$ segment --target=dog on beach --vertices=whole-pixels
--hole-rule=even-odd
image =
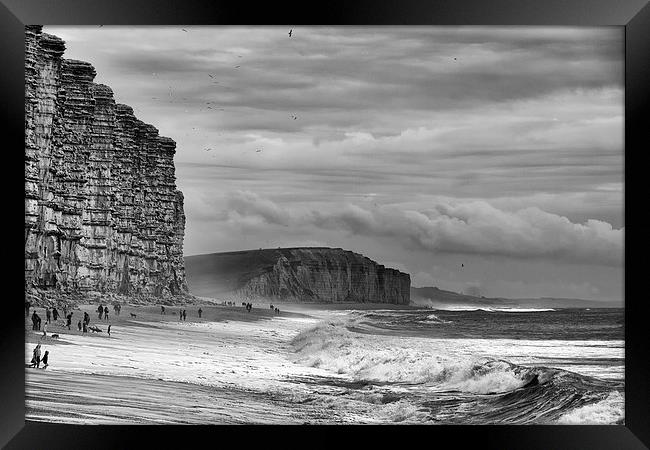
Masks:
[[[130,313],[130,315],[132,318],[136,318],[137,317],[136,314],[132,313]]]
[[[91,330],[91,331],[100,333],[103,331],[98,327],[89,327],[87,328]]]
[[[59,338],[59,334],[52,334],[51,337],[53,339],[57,339]]]

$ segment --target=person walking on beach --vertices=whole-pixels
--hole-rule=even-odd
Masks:
[[[104,315],[105,321],[108,321],[109,319],[109,310],[107,306],[104,309]]]
[[[78,331],[82,331],[82,322],[80,319],[78,322]]]
[[[54,307],[52,311],[53,319],[56,322],[58,319],[59,315],[58,311],[56,307]]]
[[[87,322],[84,321],[82,324],[82,329],[84,334],[88,332],[88,326]]]
[[[48,325],[51,321],[51,312],[49,308],[50,307],[46,308],[46,323],[48,323]]]
[[[199,318],[201,318],[202,313],[202,309],[200,308],[199,307],[198,312]]]
[[[29,313],[31,306],[31,302],[28,300],[26,300],[25,303],[25,309],[26,317],[30,316],[29,315]]]
[[[186,317],[187,313],[186,315],[186,310],[183,310],[182,314],[183,316],[183,321],[186,321]]]
[[[162,304],[161,307],[161,313],[159,314],[163,315],[166,315],[165,307]]]
[[[41,331],[41,320],[40,316],[36,315],[36,320],[37,330]]]
[[[48,365],[49,355],[49,351],[45,351],[45,352],[41,361],[43,364],[43,369],[46,369]]]
[[[182,321],[183,311],[181,310],[179,310],[179,321]]]
[[[84,324],[88,325],[90,321],[90,315],[86,312],[84,312],[84,316],[83,321]]]
[[[97,309],[98,315],[98,317],[101,321],[103,313],[104,312],[104,308],[102,304],[101,303]]]
[[[36,330],[37,328],[37,314],[35,309],[31,317],[31,318],[33,325],[32,330]]]
[[[41,343],[37,344],[33,351],[33,358],[32,358],[30,367],[39,367],[41,358],[41,352],[40,347],[41,349]]]
[[[107,332],[110,337],[111,331],[111,325],[109,324],[107,331]]]
[[[70,330],[72,319],[72,317],[73,313],[69,313],[66,317],[66,323],[68,330]]]

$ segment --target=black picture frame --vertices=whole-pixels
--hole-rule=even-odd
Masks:
[[[647,0],[451,0],[439,1],[401,0],[397,2],[386,0],[307,2],[269,2],[251,5],[242,1],[186,0],[117,0],[107,1],[61,0],[0,0],[1,92],[4,157],[10,161],[3,165],[4,192],[3,205],[9,217],[3,241],[8,270],[3,271],[5,292],[2,304],[7,319],[0,329],[0,405],[0,445],[10,449],[75,447],[110,448],[133,448],[135,438],[151,447],[187,446],[199,436],[212,445],[224,445],[230,437],[241,443],[253,437],[249,430],[236,427],[199,426],[189,429],[178,426],[75,426],[25,421],[24,388],[24,333],[22,319],[23,273],[15,261],[20,253],[19,226],[24,204],[13,192],[24,184],[20,150],[24,143],[24,24],[64,25],[170,25],[269,25],[524,25],[625,26],[625,300],[625,426],[472,426],[345,427],[305,426],[270,430],[266,427],[250,426],[256,437],[281,445],[310,445],[316,441],[324,445],[343,445],[353,431],[357,438],[378,442],[395,439],[407,445],[451,445],[455,447],[549,449],[576,448],[603,449],[640,449],[650,447],[650,392],[648,387],[650,354],[646,341],[647,308],[639,276],[633,277],[635,266],[642,266],[648,245],[643,235],[645,220],[643,157],[647,144],[650,74],[650,7]]]

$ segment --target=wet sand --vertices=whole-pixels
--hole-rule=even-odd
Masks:
[[[118,376],[48,372],[43,370],[30,372],[26,390],[27,415],[30,420],[79,424],[240,424],[248,423],[267,424],[300,424],[305,422],[305,417],[296,413],[291,404],[274,398],[271,394],[229,387],[223,388],[186,383]]]

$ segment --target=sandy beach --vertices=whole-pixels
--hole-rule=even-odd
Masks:
[[[162,316],[159,306],[123,306],[120,317],[110,313],[111,337],[106,334],[108,322],[98,319],[95,305],[81,305],[73,313],[73,325],[69,331],[62,323],[48,325],[48,337],[42,340],[42,332],[31,331],[31,321],[26,319],[25,364],[29,364],[34,346],[40,341],[43,351],[50,350],[48,369],[26,368],[26,418],[30,420],[87,424],[130,423],[186,424],[195,423],[326,423],[364,420],[346,413],[338,417],[334,409],[323,411],[322,406],[310,408],[314,393],[309,381],[333,377],[322,369],[294,364],[291,360],[290,342],[298,333],[352,305],[313,305],[279,304],[280,314],[276,314],[266,305],[256,304],[249,313],[243,306],[203,305],[202,319],[198,318],[197,307],[166,307],[166,314]],[[99,326],[103,333],[79,332],[76,325],[86,311],[92,316],[90,326]],[[330,383],[321,394],[329,397],[343,388]],[[359,309],[385,309],[386,305],[364,304]],[[179,309],[187,309],[187,321],[178,321]],[[52,333],[60,334],[58,340],[51,337]],[[45,313],[39,308],[38,312],[44,319]],[[361,414],[369,405],[361,405]]]

